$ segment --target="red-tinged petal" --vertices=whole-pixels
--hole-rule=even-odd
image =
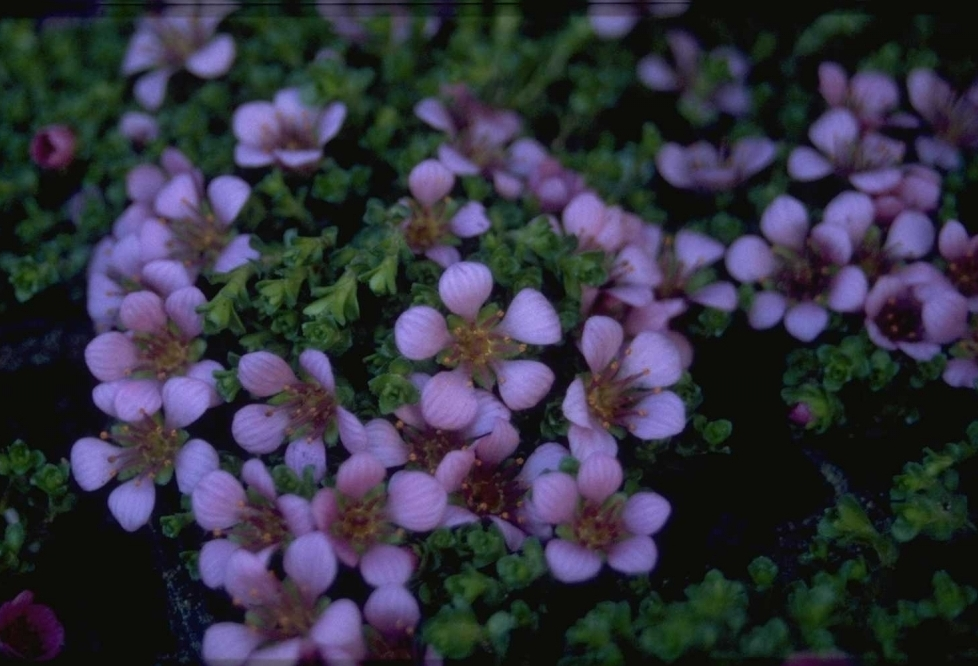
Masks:
[[[671,515],[671,505],[664,497],[652,492],[639,492],[629,498],[624,507],[622,515],[623,523],[629,532],[636,535],[651,535],[660,531]]]
[[[232,423],[232,435],[235,441],[248,452],[257,455],[269,453],[277,449],[285,437],[290,421],[288,416],[284,411],[264,405],[255,404],[245,406],[235,413]]]
[[[300,366],[325,389],[331,393],[335,390],[335,380],[330,360],[324,353],[318,350],[309,349],[302,352],[299,359]]]
[[[439,295],[450,311],[469,321],[474,321],[479,310],[486,301],[491,293],[493,286],[493,278],[490,270],[483,264],[471,262],[460,262],[447,268],[439,280]]]
[[[358,500],[370,490],[382,482],[386,476],[386,469],[378,460],[368,453],[356,453],[341,464],[338,469],[336,481],[336,490],[348,497]]]
[[[285,463],[299,478],[303,478],[306,468],[311,467],[313,482],[318,483],[325,477],[327,469],[327,457],[325,445],[321,438],[317,440],[303,439],[293,440],[287,445],[284,455]]]
[[[392,522],[410,531],[423,532],[435,529],[439,525],[447,505],[447,493],[437,479],[423,472],[411,471],[401,471],[394,474],[389,483],[387,511]]]
[[[829,317],[826,309],[812,302],[801,302],[789,308],[784,317],[785,329],[795,338],[803,342],[810,342],[823,332],[828,323]]]
[[[800,251],[804,247],[809,225],[807,210],[799,200],[789,195],[780,195],[772,201],[764,211],[761,217],[760,226],[764,235],[772,244],[786,247]]]
[[[787,305],[785,298],[780,293],[764,291],[757,294],[748,314],[749,325],[756,330],[763,330],[773,327],[783,318]]]
[[[126,531],[132,532],[147,524],[151,516],[155,503],[155,486],[153,480],[142,475],[120,485],[111,492],[108,499],[108,505],[111,513]]]
[[[367,551],[362,558],[360,564],[360,572],[366,582],[373,587],[378,587],[386,585],[406,585],[417,567],[417,558],[410,549],[386,544],[378,544]]]
[[[421,612],[417,601],[411,593],[401,585],[389,584],[374,590],[368,598],[364,606],[364,617],[372,626],[386,636],[395,637],[404,637],[412,634],[421,617]]]
[[[496,331],[525,343],[542,345],[558,343],[561,338],[560,320],[554,307],[538,290],[528,288],[520,291],[514,298],[500,323],[496,326]]]
[[[633,435],[644,440],[660,439],[678,434],[685,428],[686,418],[685,407],[681,398],[668,390],[660,393],[647,396],[636,405],[635,414],[622,419],[626,426]]]
[[[578,492],[586,499],[599,503],[604,501],[619,489],[623,480],[623,469],[615,457],[603,454],[593,454],[581,463],[577,477]]]
[[[238,215],[250,196],[252,187],[239,177],[226,175],[218,177],[211,181],[207,189],[208,198],[217,220],[226,225],[230,225]]]
[[[297,378],[289,365],[280,357],[269,352],[259,351],[246,354],[240,358],[237,372],[239,381],[243,387],[253,395],[262,398],[270,396],[280,392],[288,385],[298,382]]]
[[[325,534],[315,531],[299,537],[292,542],[285,551],[283,559],[283,567],[285,572],[296,585],[305,599],[311,603],[327,590],[336,577],[338,567],[336,558]]]
[[[167,380],[162,389],[162,399],[166,426],[172,428],[184,428],[197,420],[210,406],[212,387],[203,381],[187,377],[175,377]]]
[[[816,151],[806,146],[796,147],[789,155],[787,167],[791,178],[804,182],[818,180],[832,173],[835,169],[828,160]]]
[[[412,360],[422,360],[432,357],[448,345],[452,339],[448,331],[445,319],[437,310],[427,306],[413,306],[399,316],[394,326],[395,342],[399,352],[406,357]]]
[[[215,539],[205,543],[201,549],[198,561],[198,569],[202,582],[213,590],[223,587],[227,564],[231,556],[242,547],[228,539]]]
[[[139,361],[137,348],[127,336],[117,331],[111,331],[98,335],[87,345],[84,353],[86,364],[94,376],[101,381],[107,382],[126,378]]]
[[[144,380],[120,380],[114,399],[114,411],[119,419],[132,423],[142,421],[147,415],[155,414],[160,408],[162,404],[161,386],[160,382],[150,379]]]
[[[828,296],[828,306],[838,312],[856,312],[862,310],[865,303],[868,291],[868,281],[862,269],[856,266],[844,266],[834,278]]]
[[[576,511],[579,498],[578,485],[572,477],[562,472],[555,472],[540,475],[533,481],[532,490],[532,502],[538,517],[544,522],[555,525],[566,523],[572,519]]]
[[[681,378],[683,370],[680,354],[675,344],[664,334],[657,332],[641,332],[623,350],[618,377],[633,377],[631,385],[643,388],[658,388],[672,385]]]
[[[191,439],[180,449],[175,459],[175,470],[179,491],[184,494],[190,494],[199,481],[205,476],[219,468],[219,459],[216,451],[207,441],[200,439]]]
[[[734,241],[728,249],[725,259],[726,268],[732,277],[741,282],[757,282],[764,279],[773,274],[777,267],[777,261],[769,246],[761,237],[750,235],[741,237]]]
[[[475,462],[475,453],[472,449],[449,451],[440,462],[435,472],[435,477],[442,485],[446,492],[452,493],[460,490],[472,467]]]
[[[528,409],[538,404],[549,392],[555,378],[553,371],[546,365],[537,361],[517,360],[515,361],[501,361],[493,364],[493,369],[496,373],[500,396],[506,406],[513,410]]]
[[[194,517],[199,525],[206,530],[227,529],[240,521],[247,499],[244,488],[234,476],[224,470],[216,470],[202,477],[195,486],[191,496]]]
[[[124,450],[98,438],[86,437],[76,441],[71,450],[70,455],[71,471],[76,481],[84,491],[93,491],[99,489],[109,482],[116,474],[122,462],[120,454]]]
[[[361,614],[356,604],[348,599],[340,599],[332,602],[326,609],[311,629],[309,635],[317,645],[326,663],[338,663],[331,658],[342,655],[352,663],[364,657],[366,653],[366,646],[364,640]]]
[[[552,575],[559,581],[566,583],[578,583],[594,578],[600,572],[602,565],[602,559],[598,554],[580,545],[569,542],[562,539],[554,539],[547,543],[545,551],[545,556]]]
[[[450,221],[449,226],[452,233],[460,238],[468,238],[484,234],[491,226],[491,222],[485,211],[485,207],[480,202],[468,202],[457,211]]]
[[[905,259],[919,259],[928,253],[933,246],[936,234],[933,224],[927,215],[918,211],[904,210],[891,223],[884,250],[890,257]]]
[[[239,666],[245,663],[253,652],[266,638],[263,634],[246,625],[228,622],[221,622],[208,627],[203,638],[202,655],[205,662],[208,666]]]
[[[427,423],[436,428],[448,430],[460,430],[466,427],[475,419],[478,408],[478,401],[470,380],[459,371],[438,373],[426,383],[421,393],[421,411]]]
[[[584,461],[591,456],[597,454],[612,456],[617,456],[618,447],[614,437],[607,430],[598,427],[592,428],[571,424],[568,433],[568,441],[571,454],[580,461]]]
[[[654,568],[658,558],[657,549],[652,539],[647,536],[635,536],[616,544],[608,551],[607,558],[609,566],[619,572],[631,575],[637,575],[650,572]]]
[[[165,311],[176,324],[187,340],[199,336],[203,331],[203,315],[197,312],[198,308],[206,303],[207,299],[198,288],[191,286],[173,292],[165,300]]]
[[[139,77],[134,85],[133,94],[139,104],[149,111],[155,111],[159,109],[164,99],[169,79],[172,73],[170,69],[165,68],[152,71]]]
[[[187,70],[196,76],[205,79],[215,78],[223,75],[228,72],[234,61],[236,53],[235,43],[231,36],[222,34],[216,36],[204,46],[192,54],[184,63]]]
[[[182,173],[174,176],[157,195],[154,204],[156,212],[162,217],[175,220],[199,217],[200,201],[200,192],[197,184],[192,175],[188,173]]]
[[[426,208],[430,208],[433,204],[447,196],[454,186],[455,180],[454,174],[438,161],[433,159],[427,159],[416,165],[411,171],[408,178],[409,188],[413,197]]]

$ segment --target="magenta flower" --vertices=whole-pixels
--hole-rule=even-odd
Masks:
[[[408,217],[399,225],[409,249],[416,254],[422,254],[444,268],[460,261],[461,257],[454,245],[458,243],[458,239],[475,237],[484,233],[490,228],[491,223],[482,204],[477,202],[469,202],[450,215],[450,206],[446,198],[455,185],[455,175],[438,161],[429,159],[418,164],[411,170],[408,180],[413,199],[405,199],[400,202],[409,209]]]
[[[674,187],[709,192],[720,192],[734,188],[765,168],[774,160],[776,147],[773,141],[758,136],[738,140],[730,150],[718,149],[703,140],[684,148],[676,143],[665,143],[656,156],[656,165],[662,177]]]
[[[561,472],[540,475],[533,483],[532,501],[538,515],[545,521],[556,526],[556,537],[547,543],[545,555],[552,574],[557,580],[567,583],[581,582],[597,576],[605,560],[613,570],[630,575],[648,573],[654,568],[658,558],[657,549],[651,537],[663,527],[672,511],[667,499],[653,492],[640,492],[628,497],[618,491],[623,480],[622,467],[615,458],[604,454],[597,453],[582,461],[576,478]]]
[[[740,282],[760,282],[764,290],[755,296],[748,315],[750,325],[756,329],[770,328],[784,319],[785,328],[796,339],[807,342],[815,339],[828,326],[829,316],[827,308],[839,312],[855,312],[862,308],[868,286],[866,276],[860,268],[849,264],[853,254],[853,242],[844,226],[824,222],[810,229],[807,211],[799,200],[783,194],[774,200],[763,213],[760,224],[763,235],[773,246],[758,236],[749,235],[739,238],[727,249],[726,262],[727,271]]]
[[[63,169],[70,165],[75,156],[76,140],[75,134],[71,128],[62,124],[56,124],[41,128],[32,138],[29,150],[31,158],[40,168],[54,170]]]
[[[276,548],[312,531],[314,527],[310,502],[296,495],[278,495],[273,479],[266,466],[259,459],[251,459],[243,465],[241,475],[248,487],[247,491],[234,476],[224,470],[214,470],[202,477],[195,486],[191,495],[194,518],[203,529],[213,530],[217,538],[205,543],[201,551],[198,566],[202,581],[211,588],[223,587],[229,558],[241,547],[253,553]]]
[[[289,88],[277,92],[272,103],[260,101],[246,103],[235,111],[232,120],[232,128],[238,143],[235,148],[234,158],[237,165],[244,167],[264,167],[274,163],[286,169],[301,171],[313,171],[323,159],[323,146],[337,134],[345,119],[347,110],[343,103],[335,102],[324,108],[311,107],[302,102],[299,89]]]
[[[313,513],[316,527],[327,535],[339,560],[349,566],[354,566],[373,549],[399,540],[398,527],[413,532],[425,532],[435,529],[441,522],[447,503],[447,492],[434,477],[420,471],[402,471],[395,473],[385,487],[386,471],[382,463],[367,453],[356,453],[339,466],[336,479],[336,488],[322,488],[313,499]]]
[[[861,132],[858,118],[849,109],[835,108],[829,110],[813,123],[809,131],[809,138],[818,150],[803,146],[794,149],[788,158],[788,172],[792,178],[802,181],[814,181],[834,173],[848,178],[852,185],[861,191],[872,193],[883,192],[897,185],[901,177],[900,165],[903,159],[905,148],[904,143],[875,132]]]
[[[585,322],[581,343],[581,349],[590,372],[575,378],[569,387],[562,405],[564,416],[576,427],[592,430],[613,451],[615,446],[611,431],[616,427],[624,428],[640,439],[660,439],[677,434],[684,429],[686,418],[684,403],[675,393],[662,389],[676,383],[681,377],[683,369],[679,352],[668,338],[660,333],[644,332],[626,343],[621,325],[611,318],[596,315]]]
[[[64,628],[51,608],[43,604],[34,603],[32,591],[23,591],[12,600],[0,605],[0,656],[15,660],[34,661],[49,661],[61,652],[64,641]]]
[[[915,145],[918,156],[922,162],[948,170],[958,168],[961,164],[960,149],[978,149],[978,95],[974,92],[978,87],[974,87],[965,95],[959,95],[930,69],[916,68],[908,74],[907,85],[910,102],[915,109],[930,125],[934,133],[932,137],[924,136],[917,138]]]
[[[161,219],[146,220],[140,230],[140,241],[143,255],[147,260],[169,258],[177,259],[194,271],[206,269],[220,273],[230,271],[259,257],[259,253],[250,246],[250,234],[236,235],[230,227],[250,196],[251,188],[245,181],[234,176],[221,176],[211,181],[207,188],[207,199],[205,203],[200,186],[190,174],[182,173],[172,178],[159,192],[154,203],[155,212]]]
[[[880,277],[869,292],[865,301],[866,329],[871,340],[883,349],[902,351],[918,361],[926,361],[939,353],[942,345],[951,343],[967,334],[968,303],[932,265],[919,262],[906,267],[895,274]]]
[[[144,414],[140,419],[116,424],[99,438],[85,437],[75,442],[70,453],[72,473],[81,488],[86,491],[97,490],[114,478],[124,481],[109,494],[108,503],[111,513],[126,531],[134,531],[149,522],[155,503],[155,485],[168,483],[175,470],[179,491],[189,495],[203,476],[219,467],[217,453],[210,444],[200,439],[188,440],[188,434],[182,429],[194,422],[208,408],[207,390],[198,382],[184,378],[176,378],[164,386],[162,394],[162,410]],[[111,415],[118,416],[105,408],[112,403],[112,384],[102,384],[107,389],[94,395],[96,404]]]
[[[162,105],[169,77],[182,68],[203,79],[212,79],[223,75],[230,69],[236,54],[234,40],[228,35],[214,35],[217,26],[225,16],[235,8],[234,3],[213,3],[186,7],[175,7],[164,11],[163,15],[141,18],[127,49],[122,65],[122,73],[126,76],[152,70],[137,79],[134,89],[135,98],[146,109],[155,111]]]
[[[493,288],[492,274],[486,266],[471,262],[461,262],[448,267],[439,281],[439,293],[443,302],[453,314],[446,320],[442,314],[429,306],[413,306],[400,315],[395,324],[395,342],[401,354],[412,360],[423,360],[437,355],[440,363],[464,375],[488,390],[498,381],[500,398],[512,410],[527,409],[537,404],[548,393],[555,376],[546,365],[537,361],[512,359],[526,350],[526,344],[554,344],[561,339],[560,322],[554,307],[540,292],[529,288],[521,290],[514,298],[506,312],[492,306],[483,307]],[[460,394],[454,399],[467,401],[471,398]],[[455,409],[446,405],[446,412]]]
[[[464,84],[446,86],[444,93],[451,100],[449,105],[433,98],[422,99],[414,108],[416,116],[428,125],[449,135],[451,143],[443,143],[438,150],[438,160],[456,175],[474,175],[481,174],[493,180],[494,186],[502,197],[514,200],[522,191],[522,182],[507,169],[506,149],[520,131],[522,122],[515,112],[492,108],[478,101]]]
[[[128,329],[126,333],[111,331],[98,335],[85,348],[86,364],[94,376],[102,382],[116,383],[112,412],[124,420],[137,420],[142,413],[154,413],[162,403],[162,391],[167,383],[176,378],[201,385],[198,390],[206,392],[208,405],[212,407],[221,403],[213,373],[222,368],[215,361],[200,360],[204,350],[204,341],[198,337],[203,331],[203,317],[195,310],[207,300],[196,287],[187,287],[171,293],[165,301],[152,291],[140,291],[127,295],[122,301],[119,311],[119,322]]]
[[[300,355],[299,362],[308,379],[300,380],[286,362],[274,354],[259,351],[247,354],[239,360],[238,377],[243,387],[255,396],[261,398],[274,396],[268,404],[246,405],[235,414],[232,424],[232,434],[236,442],[251,454],[265,454],[277,450],[284,440],[289,442],[285,455],[286,462],[300,477],[307,465],[312,465],[314,477],[318,482],[326,473],[326,453],[323,436],[333,437],[336,432],[346,446],[358,449],[366,446],[366,432],[357,417],[337,403],[335,394],[336,386],[331,364],[327,356],[318,350],[306,350]]]

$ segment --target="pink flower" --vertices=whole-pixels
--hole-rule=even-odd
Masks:
[[[867,296],[865,304],[865,323],[868,335],[873,342],[884,349],[902,351],[918,361],[927,361],[940,352],[941,345],[951,343],[967,334],[968,301],[951,287],[940,273],[929,264],[919,262],[908,266],[896,273],[879,278]]]
[[[978,94],[973,93],[978,87],[974,87],[965,95],[959,95],[930,69],[916,68],[908,74],[907,85],[910,102],[917,111],[931,126],[934,133],[933,137],[922,136],[917,139],[915,145],[918,156],[923,163],[949,170],[958,168],[961,164],[960,148],[971,149],[978,148]]]
[[[527,138],[522,138],[515,141],[509,148],[509,170],[524,179],[527,188],[539,204],[541,210],[546,213],[560,213],[573,198],[587,190],[585,182],[581,175],[564,167],[557,159],[549,155],[544,147],[537,141]]]
[[[250,197],[251,189],[246,182],[236,176],[221,176],[211,181],[207,188],[207,201],[203,200],[203,192],[199,184],[190,173],[180,173],[172,178],[155,197],[154,210],[159,219],[146,219],[140,230],[140,242],[143,255],[147,260],[170,258],[179,260],[193,271],[208,269],[217,272],[227,272],[259,257],[258,252],[250,247],[250,234],[236,235],[230,227]]]
[[[647,574],[654,568],[658,558],[657,549],[651,537],[663,527],[672,511],[667,499],[653,492],[639,492],[628,498],[617,491],[623,480],[623,470],[616,458],[596,452],[581,463],[576,479],[565,473],[557,472],[541,475],[533,482],[532,503],[541,519],[556,526],[556,537],[547,543],[545,554],[551,572],[557,580],[567,583],[583,582],[597,575],[605,561],[616,571],[631,575]]]
[[[144,414],[141,419],[116,424],[99,438],[85,437],[75,442],[70,453],[72,473],[81,488],[86,491],[97,490],[116,477],[123,481],[108,497],[109,510],[126,531],[134,531],[149,522],[155,503],[155,485],[168,483],[175,471],[180,492],[189,495],[204,475],[218,468],[217,452],[202,439],[188,440],[188,434],[182,429],[196,420],[207,409],[207,395],[200,385],[184,378],[177,378],[165,384],[161,404],[166,416],[159,411]],[[106,404],[111,404],[112,385],[104,384],[107,390],[94,395],[97,406],[106,411]]]
[[[76,141],[75,134],[71,128],[62,124],[56,124],[41,128],[32,138],[29,150],[31,159],[41,168],[54,170],[66,168],[73,160],[75,155]]]
[[[738,140],[729,152],[724,149],[719,150],[703,140],[685,148],[674,143],[666,143],[656,156],[656,165],[662,177],[674,187],[709,192],[720,192],[734,188],[771,164],[775,156],[775,143],[765,138],[754,137]]]
[[[461,262],[448,267],[439,281],[439,295],[453,315],[448,318],[429,306],[413,306],[400,315],[395,324],[395,342],[401,354],[412,360],[423,360],[437,355],[440,363],[473,380],[488,391],[498,382],[500,396],[507,407],[514,410],[527,409],[539,403],[548,392],[554,380],[553,371],[538,361],[512,359],[526,350],[526,344],[554,344],[560,340],[561,334],[559,318],[553,306],[540,292],[529,288],[521,290],[514,298],[506,312],[492,306],[483,307],[493,288],[492,274],[486,266],[471,262]],[[470,401],[472,399],[460,393],[445,399]],[[453,411],[446,403],[445,411]]]
[[[23,591],[12,600],[0,605],[0,656],[15,660],[34,661],[49,661],[61,652],[64,641],[64,629],[52,609],[46,605],[34,603],[32,591]]]
[[[119,123],[119,130],[122,135],[138,146],[143,146],[157,139],[159,135],[159,128],[158,123],[154,117],[142,112],[134,112],[130,111],[123,114]]]
[[[438,161],[429,159],[418,164],[411,170],[408,180],[413,199],[402,200],[409,210],[408,216],[399,226],[409,248],[416,254],[422,254],[444,268],[460,261],[460,254],[454,246],[460,238],[471,238],[485,233],[490,227],[491,223],[482,204],[477,202],[469,202],[450,214],[451,205],[446,199],[455,184],[455,175]]]
[[[324,145],[337,134],[346,117],[346,106],[338,101],[322,109],[303,104],[298,87],[277,91],[272,103],[260,101],[246,103],[235,111],[232,120],[232,128],[238,143],[235,148],[234,160],[241,167],[263,167],[275,163],[286,169],[301,171],[312,171],[322,162]]]
[[[765,289],[755,296],[748,315],[750,325],[756,329],[770,328],[784,319],[786,329],[794,338],[807,342],[815,339],[828,326],[829,314],[827,308],[840,312],[855,312],[862,308],[868,286],[866,276],[860,268],[849,264],[853,254],[853,244],[849,233],[843,226],[824,222],[810,229],[807,211],[799,200],[787,195],[776,198],[762,214],[761,231],[771,246],[758,236],[748,235],[737,239],[728,249],[726,257],[727,271],[740,282],[760,282]]]
[[[230,69],[236,54],[234,40],[228,35],[214,35],[217,26],[224,17],[234,9],[234,3],[213,3],[188,7],[176,7],[165,10],[162,16],[142,17],[128,46],[122,65],[122,74],[127,76],[148,70],[153,70],[137,78],[134,89],[135,98],[146,109],[155,111],[162,105],[169,77],[182,68],[203,79],[211,79],[223,75]]]
[[[674,392],[661,390],[676,383],[682,375],[682,364],[679,352],[668,338],[660,333],[644,332],[626,343],[621,325],[609,317],[593,316],[585,322],[581,343],[581,348],[590,372],[575,378],[569,387],[562,405],[564,416],[576,427],[594,431],[593,435],[604,441],[604,450],[615,448],[612,430],[621,426],[640,439],[660,439],[677,434],[685,427],[686,416],[683,402]],[[582,460],[586,456],[574,454]]]
[[[936,211],[942,190],[942,179],[939,173],[928,167],[916,164],[909,164],[902,168],[900,181],[892,187],[873,194],[876,219],[883,223],[889,223],[899,214],[907,209],[927,213]]]
[[[368,453],[356,453],[339,466],[335,488],[324,488],[313,497],[313,513],[316,527],[327,535],[340,561],[350,566],[356,566],[361,557],[366,557],[373,549],[398,540],[398,527],[413,532],[425,532],[435,529],[441,522],[447,503],[447,492],[435,478],[425,473],[416,471],[402,471],[395,473],[385,487],[386,470],[382,464]]]
[[[863,129],[875,130],[886,123],[888,115],[898,106],[900,94],[895,79],[881,72],[875,71],[861,71],[849,78],[842,66],[833,62],[824,62],[818,67],[819,91],[829,106],[847,108],[855,114]]]
[[[366,447],[366,432],[357,417],[339,404],[335,395],[336,386],[331,364],[327,356],[318,350],[306,350],[300,355],[299,364],[309,378],[301,381],[286,362],[274,354],[259,351],[247,354],[239,360],[238,377],[243,387],[255,396],[261,398],[275,396],[269,403],[245,406],[235,414],[232,424],[232,434],[236,442],[251,454],[265,454],[277,450],[284,440],[290,442],[285,454],[286,463],[300,476],[307,465],[312,465],[314,478],[319,481],[326,473],[326,452],[323,438],[337,433],[346,446],[358,449]]]

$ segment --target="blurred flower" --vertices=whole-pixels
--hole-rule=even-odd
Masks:
[[[713,192],[718,192],[734,188],[771,164],[775,157],[775,145],[773,141],[760,137],[751,137],[738,140],[729,151],[723,147],[718,149],[703,140],[686,147],[673,143],[665,143],[656,156],[656,166],[663,178],[676,188]]]
[[[908,75],[907,86],[911,104],[932,127],[935,136],[922,136],[917,139],[915,145],[918,156],[922,162],[945,169],[954,169],[961,165],[960,148],[973,149],[978,148],[978,85],[972,87],[966,95],[959,95],[930,69],[916,68]]]
[[[64,641],[64,629],[52,609],[45,605],[34,603],[32,591],[23,591],[12,600],[0,605],[0,656],[27,661],[47,661],[57,656],[61,651]]]
[[[65,125],[57,124],[44,127],[37,131],[31,141],[29,150],[31,159],[39,166],[44,169],[62,169],[70,165],[75,156],[76,138],[72,129]]]

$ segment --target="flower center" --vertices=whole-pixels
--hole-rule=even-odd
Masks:
[[[388,519],[386,511],[387,495],[383,484],[379,484],[360,499],[351,498],[337,493],[339,517],[330,527],[331,534],[349,544],[360,556],[372,546],[393,536],[395,530]]]
[[[147,374],[160,381],[164,381],[170,377],[184,375],[192,361],[191,347],[185,339],[175,331],[172,325],[160,332],[135,332],[132,339],[139,351],[139,361],[135,372]]]
[[[209,210],[192,210],[188,217],[169,220],[169,227],[173,235],[170,247],[174,258],[182,262],[187,266],[208,266],[213,265],[230,240],[228,228],[217,220],[215,215]]]
[[[440,202],[435,203],[431,208],[424,207],[413,200],[410,204],[411,213],[403,229],[406,242],[411,249],[416,252],[423,252],[438,244],[447,234],[444,205]]]
[[[970,297],[978,295],[978,258],[973,250],[969,250],[966,254],[948,263],[947,271],[951,281],[963,296]]]
[[[327,427],[335,415],[336,405],[332,395],[320,385],[308,382],[298,382],[285,387],[272,403],[279,405],[279,409],[285,410],[289,418],[289,425],[286,429],[286,434],[290,441],[305,438],[311,441],[322,437]]]
[[[523,463],[522,459],[511,459],[498,466],[489,465],[480,460],[476,460],[466,480],[462,483],[460,492],[467,508],[473,513],[481,517],[494,516],[511,523],[520,524],[524,522],[521,510],[527,488],[516,478]]]
[[[449,452],[464,449],[467,444],[459,431],[448,431],[430,428],[416,429],[406,425],[402,421],[398,421],[396,425],[410,451],[408,456],[409,464],[430,474],[434,474],[438,466]]]
[[[440,362],[451,368],[460,367],[472,376],[474,382],[488,390],[494,386],[494,373],[490,367],[494,362],[511,358],[526,350],[525,344],[515,342],[509,337],[494,330],[499,321],[505,316],[503,310],[494,310],[491,306],[482,312],[475,322],[469,322],[454,316],[449,319],[450,330],[454,339],[447,352],[441,356]]]
[[[245,618],[246,624],[257,629],[272,641],[281,641],[306,636],[314,625],[318,617],[315,606],[306,601],[293,581],[287,579],[280,583],[280,590],[274,599],[269,599],[249,609]]]
[[[124,450],[108,457],[108,463],[116,464],[116,474],[121,481],[139,476],[154,478],[171,470],[176,455],[189,436],[185,431],[164,427],[159,415],[147,416],[137,423],[117,423],[108,433],[104,432],[99,436],[104,440],[111,440]]]
[[[635,405],[645,396],[660,389],[647,390],[639,389],[632,386],[638,375],[619,377],[620,360],[614,360],[599,372],[584,377],[586,399],[590,411],[606,430],[613,425],[621,423],[624,418],[633,414],[643,417],[647,415],[645,410],[635,409]],[[631,353],[630,348],[626,348],[623,353],[627,355]]]
[[[226,538],[251,552],[257,552],[271,545],[282,543],[292,535],[284,518],[276,506],[266,498],[255,493],[249,493],[249,503],[241,508],[241,520],[226,531]]]
[[[924,332],[921,314],[922,305],[917,298],[906,293],[888,299],[880,310],[874,321],[886,337],[894,341],[917,342],[923,339]]]
[[[617,494],[600,504],[587,499],[582,500],[571,528],[572,540],[592,551],[599,552],[606,552],[613,546],[623,539],[626,533],[622,519],[622,514],[625,502],[621,494]]]
[[[794,301],[812,301],[828,292],[837,268],[810,239],[801,253],[782,246],[775,246],[774,252],[781,262],[774,276],[777,291]]]

